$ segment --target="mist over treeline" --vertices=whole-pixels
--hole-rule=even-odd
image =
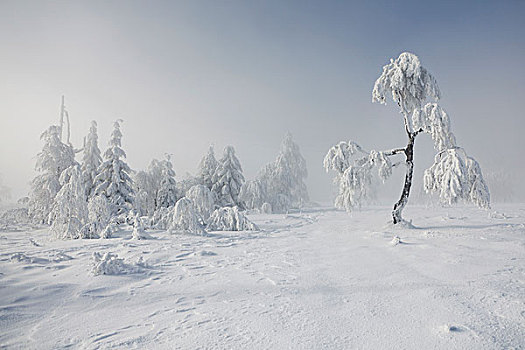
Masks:
[[[523,65],[525,29],[523,23],[524,4],[520,2],[475,2],[423,4],[415,1],[362,3],[312,2],[293,5],[275,1],[259,3],[152,2],[33,2],[3,1],[0,5],[0,42],[2,49],[0,96],[0,170],[3,185],[11,190],[11,202],[28,194],[30,181],[34,176],[35,157],[42,145],[40,135],[49,125],[58,123],[60,96],[65,95],[71,118],[71,143],[80,148],[92,120],[98,121],[101,149],[107,145],[114,119],[123,118],[123,146],[127,151],[129,165],[136,170],[145,169],[151,160],[170,153],[178,179],[196,173],[199,160],[211,143],[220,151],[227,145],[234,145],[247,178],[254,178],[263,165],[273,160],[286,131],[290,131],[300,147],[308,168],[307,186],[312,200],[330,204],[335,196],[332,178],[322,167],[323,158],[330,147],[340,141],[354,140],[367,148],[386,149],[405,145],[406,139],[396,106],[390,103],[386,107],[371,103],[371,91],[374,82],[389,59],[407,50],[417,54],[436,78],[443,92],[440,103],[451,116],[453,128],[461,143],[480,163],[492,193],[493,201],[524,201],[525,195],[520,176],[525,170],[521,160],[525,142],[521,135],[525,122],[519,101],[525,92],[522,82],[525,77]],[[422,172],[432,164],[433,148],[430,140],[422,138],[417,140],[413,200],[421,183]],[[377,192],[377,202],[390,205],[399,195],[403,174],[396,172]]]

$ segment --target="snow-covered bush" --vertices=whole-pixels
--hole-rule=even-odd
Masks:
[[[134,223],[133,226],[134,228],[132,234],[132,239],[139,240],[149,239],[151,238],[145,231],[143,223],[141,217],[137,214],[134,219]]]
[[[60,127],[53,125],[48,128],[40,137],[44,142],[43,150],[37,156],[37,160],[35,169],[40,173],[32,180],[31,185],[30,199],[28,204],[29,214],[33,221],[39,223],[48,223],[49,215],[56,195],[59,191],[61,187],[59,179],[63,171],[75,163],[73,148],[69,145],[63,143],[60,139]]]
[[[202,185],[195,185],[188,190],[185,197],[191,200],[195,209],[202,219],[206,222],[215,208],[215,198],[213,193],[206,186]]]
[[[223,158],[221,158],[213,176],[213,184],[212,191],[216,193],[218,199],[218,203],[222,206],[243,206],[239,199],[240,190],[245,180],[242,171],[241,165],[238,159],[235,155],[235,149],[231,146],[225,146]]]
[[[183,196],[176,204],[174,208],[173,213],[169,227],[169,231],[172,233],[188,233],[199,234],[201,235],[205,233],[202,219],[196,210],[191,200]]]
[[[272,214],[273,212],[271,204],[267,202],[266,202],[262,204],[261,209],[261,213],[266,214]]]
[[[92,256],[93,262],[91,273],[96,276],[99,275],[120,275],[124,274],[137,273],[142,271],[145,266],[143,262],[141,257],[138,262],[130,264],[124,262],[124,259],[118,257],[118,254],[116,254],[109,252],[102,254],[98,252],[94,252]]]
[[[391,163],[390,156],[405,155],[406,174],[404,185],[400,200],[394,205],[392,213],[394,225],[403,222],[402,212],[408,200],[412,184],[414,147],[415,137],[421,133],[427,133],[432,137],[437,154],[435,162],[425,173],[425,189],[429,192],[439,194],[442,201],[450,204],[462,200],[474,203],[481,207],[488,207],[490,200],[488,189],[483,179],[479,164],[472,158],[466,155],[465,151],[456,145],[456,139],[451,130],[449,116],[435,101],[440,98],[440,92],[436,81],[420,63],[418,57],[413,54],[405,52],[385,66],[381,75],[376,81],[372,93],[373,102],[385,104],[389,95],[399,107],[404,121],[404,126],[408,139],[408,146],[382,152],[365,150],[354,142],[342,142],[330,149],[325,157],[324,166],[327,171],[332,170],[336,172],[336,181],[339,185],[339,194],[336,199],[336,205],[349,210],[360,205],[369,195],[373,168],[377,168],[379,177],[384,181],[390,176],[393,167],[401,163]]]
[[[82,229],[87,222],[88,216],[87,203],[85,193],[85,187],[83,186],[82,175],[79,165],[73,165],[62,172],[60,179],[61,188],[55,198],[49,218],[49,222],[51,222],[51,230],[57,238],[63,239],[94,238],[89,232]]]
[[[212,231],[253,231],[258,230],[258,227],[252,222],[240,211],[238,207],[224,207],[215,210],[212,214],[209,220],[207,228]]]
[[[131,169],[123,159],[127,156],[121,147],[121,142],[122,134],[120,130],[120,125],[121,119],[114,122],[114,129],[111,135],[110,146],[104,154],[105,161],[99,166],[98,173],[94,181],[95,188],[94,195],[104,195],[108,200],[110,205],[112,216],[125,215],[128,211],[132,209],[133,199],[134,194],[132,186],[132,180],[130,176]]]

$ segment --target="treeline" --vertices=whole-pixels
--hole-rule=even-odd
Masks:
[[[146,170],[133,171],[126,161],[126,154],[122,147],[121,120],[116,120],[113,125],[108,147],[103,154],[99,150],[97,123],[93,120],[82,150],[75,150],[69,141],[62,141],[62,126],[52,125],[40,135],[43,142],[42,151],[37,155],[36,168],[38,175],[32,180],[28,203],[28,216],[33,223],[50,225],[52,233],[58,238],[108,238],[124,222],[135,226],[134,234],[136,238],[146,237],[144,228],[167,229],[173,232],[203,233],[207,230],[251,230],[258,228],[243,215],[246,210],[268,213],[282,213],[294,208],[300,208],[308,199],[308,192],[304,181],[307,176],[306,163],[291,135],[287,132],[275,161],[264,166],[255,179],[246,181],[240,163],[233,146],[226,146],[221,159],[216,159],[212,145],[200,162],[197,175],[177,182],[170,155],[161,160],[153,159]],[[77,154],[81,154],[80,160],[75,159]]]

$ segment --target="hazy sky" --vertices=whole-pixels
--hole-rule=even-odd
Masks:
[[[523,171],[525,119],[522,105],[525,97],[525,1],[380,1],[48,1],[12,1],[0,0],[0,172],[17,197],[27,193],[29,182],[34,175],[35,156],[42,146],[39,136],[48,126],[58,121],[60,97],[64,93],[71,118],[74,145],[79,147],[92,119],[99,122],[100,149],[105,150],[113,119],[123,118],[123,146],[133,169],[144,169],[151,160],[171,152],[178,179],[187,172],[194,173],[210,143],[215,144],[219,158],[225,144],[235,146],[247,178],[253,178],[261,167],[275,158],[282,138],[288,129],[292,133],[307,161],[309,172],[308,186],[313,200],[329,200],[331,196],[331,176],[324,173],[321,162],[329,147],[341,140],[355,140],[367,148],[381,149],[404,146],[406,142],[401,117],[395,108],[371,103],[371,89],[384,64],[405,50],[417,54],[425,67],[436,77],[443,94],[441,104],[449,113],[458,142],[480,162],[484,172],[503,171],[513,173]],[[432,146],[428,136],[421,136],[416,143],[416,171],[420,172],[432,163]],[[397,197],[402,185],[400,180],[393,179]]]

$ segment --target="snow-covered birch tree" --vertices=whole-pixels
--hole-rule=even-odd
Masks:
[[[488,207],[490,202],[489,192],[483,178],[479,164],[461,148],[457,146],[455,137],[451,130],[449,116],[436,102],[440,97],[440,90],[434,77],[422,66],[416,55],[406,52],[385,66],[381,75],[376,81],[372,93],[372,101],[385,104],[389,96],[398,106],[401,113],[408,142],[406,146],[385,151],[367,151],[353,141],[341,142],[329,150],[324,160],[324,166],[327,171],[332,170],[336,172],[336,181],[339,185],[339,193],[336,199],[336,206],[349,210],[359,206],[369,195],[372,171],[376,170],[383,181],[389,177],[394,166],[404,164],[406,172],[404,184],[400,199],[395,203],[392,215],[394,225],[403,221],[402,212],[408,200],[412,184],[415,139],[421,133],[426,133],[432,136],[437,153],[434,164],[425,172],[424,180],[426,191],[439,194],[441,201],[451,204],[461,200],[474,203],[481,207]],[[405,158],[404,162],[393,162],[390,158],[402,154]]]
[[[63,143],[60,139],[60,130],[58,126],[52,125],[40,136],[44,143],[43,150],[37,155],[36,170],[40,173],[31,181],[31,191],[29,197],[28,209],[30,217],[36,222],[41,223],[48,223],[49,215],[56,195],[59,191],[61,187],[59,179],[63,171],[75,163],[73,149],[70,145]]]
[[[94,180],[95,188],[94,195],[104,195],[108,200],[111,210],[112,216],[118,216],[127,213],[132,207],[134,195],[132,185],[132,180],[130,176],[131,170],[127,163],[123,159],[127,156],[121,146],[122,134],[120,130],[121,119],[114,122],[114,128],[109,143],[109,147],[104,154],[105,161],[99,166],[98,174]]]
[[[220,206],[238,206],[243,207],[239,198],[240,189],[245,181],[242,171],[241,165],[238,159],[235,155],[235,149],[231,146],[226,146],[224,150],[224,155],[219,161],[213,177],[213,184],[212,191],[216,193]]]
[[[98,170],[102,161],[101,152],[98,146],[98,142],[97,125],[96,121],[92,121],[90,129],[88,134],[86,140],[83,150],[83,156],[81,168],[82,172],[86,196],[89,197],[93,194],[94,190],[94,180],[98,174]]]

